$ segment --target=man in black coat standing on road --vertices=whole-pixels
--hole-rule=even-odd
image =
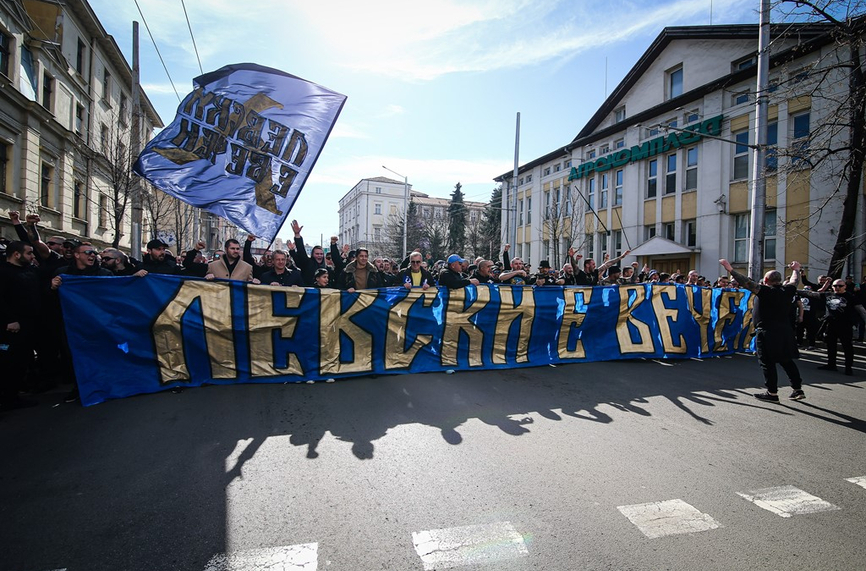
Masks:
[[[748,277],[734,270],[727,260],[721,259],[720,264],[733,275],[740,287],[750,290],[756,297],[753,312],[753,316],[756,332],[756,352],[765,380],[766,392],[753,395],[758,399],[767,402],[779,402],[776,364],[780,365],[788,376],[793,390],[789,398],[794,401],[806,398],[802,388],[802,380],[795,361],[799,356],[795,334],[790,317],[792,304],[797,293],[796,287],[800,278],[800,264],[794,260],[789,266],[792,270],[792,274],[788,281],[783,284],[783,275],[775,270],[767,271],[760,285]]]

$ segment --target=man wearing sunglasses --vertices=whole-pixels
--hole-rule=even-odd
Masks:
[[[826,280],[819,292],[801,292],[802,295],[811,299],[820,299],[824,301],[826,314],[824,321],[826,335],[825,340],[827,347],[828,363],[817,368],[821,370],[836,371],[837,344],[841,344],[844,353],[845,365],[844,373],[849,376],[853,375],[853,328],[857,323],[857,318],[866,319],[866,311],[860,301],[853,293],[849,292],[846,282],[842,279]]]
[[[429,271],[422,267],[422,253],[415,251],[410,254],[408,267],[401,272],[398,277],[399,282],[407,289],[415,287],[420,287],[425,290],[432,286],[436,286],[433,276]]]

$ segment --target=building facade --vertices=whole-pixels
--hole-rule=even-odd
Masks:
[[[442,226],[447,229],[448,211],[451,201],[447,198],[432,197],[427,194],[412,190],[413,185],[383,177],[361,179],[339,202],[339,238],[341,243],[349,244],[354,248],[363,247],[375,254],[380,254],[389,238],[389,226],[401,228],[404,210],[407,206],[407,197],[414,203],[418,217],[422,224],[429,226],[440,221]],[[487,203],[464,201],[467,211],[466,224],[468,233],[475,226],[480,225]],[[410,250],[420,245],[411,243],[406,245]]]
[[[514,243],[513,251],[532,262],[547,259],[560,266],[570,246],[586,258],[603,259],[605,254],[615,256],[629,249],[636,260],[660,271],[695,270],[713,280],[720,272],[718,260],[724,257],[743,270],[748,263],[755,114],[758,27],[754,25],[671,27],[662,32],[577,136],[569,143],[520,167],[516,181],[510,172],[496,178],[503,186],[503,241]],[[838,229],[844,194],[839,192],[839,161],[829,160],[813,166],[807,158],[810,148],[833,142],[821,137],[845,137],[845,132],[819,133],[838,111],[848,85],[839,68],[839,48],[825,25],[773,26],[770,67],[768,157],[761,169],[767,188],[764,240],[764,268],[781,270],[793,259],[818,273],[826,272]],[[846,271],[859,275],[863,260],[861,238]],[[861,195],[855,236],[863,234],[864,214]]]
[[[131,172],[134,155],[131,136],[133,125],[132,71],[112,36],[107,33],[86,0],[9,0],[0,4],[0,213],[0,232],[9,239],[17,239],[6,213],[12,210],[40,216],[43,235],[58,235],[90,241],[100,247],[111,245],[119,234],[119,245],[126,249],[130,246],[132,194],[139,187],[143,198],[142,243],[156,236],[179,248],[190,247],[202,238],[211,250],[220,247],[227,237],[237,237],[237,228],[223,220],[192,209],[138,181]],[[163,123],[145,93],[140,89],[140,140],[142,147]]]

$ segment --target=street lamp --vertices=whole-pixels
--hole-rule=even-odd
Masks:
[[[407,251],[408,220],[408,204],[409,200],[408,181],[407,177],[383,165],[382,168],[400,177],[404,178],[404,213],[403,236],[403,252],[401,253],[401,257],[406,255]]]

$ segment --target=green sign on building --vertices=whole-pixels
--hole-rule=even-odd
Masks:
[[[634,162],[652,157],[700,141],[704,135],[717,136],[721,134],[723,115],[718,115],[693,126],[687,127],[683,130],[664,135],[627,149],[622,149],[590,162],[585,162],[571,169],[568,180],[570,181],[582,178],[596,172],[602,172]]]

